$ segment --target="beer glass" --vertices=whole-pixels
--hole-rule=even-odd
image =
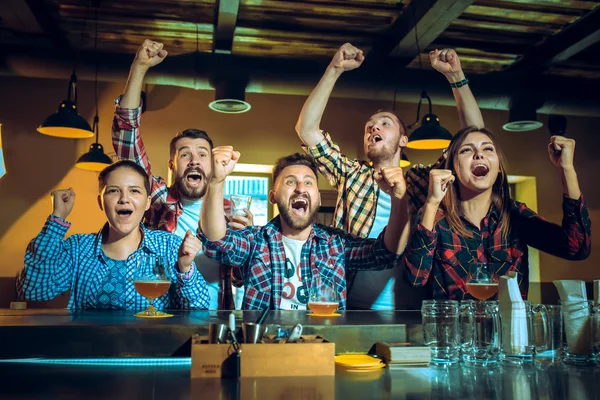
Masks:
[[[135,316],[145,316],[149,317],[164,316],[170,315],[157,311],[154,305],[155,300],[167,293],[171,284],[171,275],[168,268],[166,257],[153,254],[142,256],[140,262],[136,268],[134,282],[134,286],[138,293],[147,299],[149,304],[147,308]]]

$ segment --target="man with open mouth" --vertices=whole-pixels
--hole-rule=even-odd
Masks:
[[[113,146],[119,158],[135,161],[145,169],[151,178],[151,191],[152,203],[145,216],[145,223],[152,229],[164,230],[184,237],[188,230],[196,231],[208,180],[211,175],[211,151],[213,147],[212,141],[206,132],[196,129],[186,129],[176,134],[171,140],[169,166],[174,178],[174,183],[169,187],[163,178],[152,174],[152,169],[140,132],[141,115],[143,106],[141,96],[143,82],[148,69],[162,62],[168,54],[161,43],[146,39],[137,51],[123,95],[116,100],[116,108],[112,131]],[[216,264],[200,251],[195,261],[198,268],[207,281],[211,299],[209,309],[233,309],[231,269],[224,266],[216,269]],[[237,216],[230,217],[228,200],[224,200],[224,214],[234,228],[238,229],[252,224],[252,214],[246,209],[246,216]]]
[[[317,162],[320,171],[338,192],[338,197],[332,225],[361,237],[376,238],[387,223],[390,212],[390,198],[377,186],[374,176],[383,167],[394,167],[399,165],[402,151],[408,140],[406,126],[394,111],[380,110],[370,116],[365,125],[363,138],[364,152],[370,162],[347,158],[333,141],[329,133],[321,129],[321,120],[334,85],[343,73],[360,67],[366,57],[361,50],[347,43],[337,51],[321,79],[303,106],[295,129],[302,140],[304,150]],[[381,271],[359,271],[349,276],[348,308],[355,309],[391,310],[401,306],[420,306],[420,299],[426,293],[414,290],[401,279],[396,279],[403,273],[398,269]],[[431,51],[430,58],[433,68],[443,74],[451,84],[459,113],[461,126],[484,126],[481,114],[461,67],[459,59],[453,49]],[[436,164],[428,167],[416,165],[406,171],[407,190],[411,200],[411,212],[415,213],[423,204],[427,194],[429,169],[440,167],[444,160],[443,156]]]
[[[346,309],[346,272],[354,270],[378,270],[395,267],[401,260],[403,251],[408,239],[408,199],[403,175],[400,166],[383,168],[375,177],[380,187],[390,195],[391,205],[389,220],[395,222],[386,227],[377,238],[360,238],[341,230],[317,224],[315,220],[321,201],[317,181],[317,166],[309,156],[298,153],[279,159],[273,168],[273,187],[269,195],[269,201],[277,205],[280,214],[262,227],[252,226],[237,231],[229,229],[222,218],[224,182],[227,175],[231,173],[240,156],[232,147],[223,146],[213,149],[213,174],[209,182],[199,227],[199,235],[205,247],[206,254],[218,261],[232,266],[240,271],[245,285],[243,309],[258,310],[268,308],[279,310],[305,310],[308,302],[307,296],[316,278],[325,286],[334,288],[340,303],[335,305],[341,310]]]

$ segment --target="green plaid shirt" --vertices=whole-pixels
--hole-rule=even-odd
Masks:
[[[363,238],[368,237],[374,223],[379,192],[379,188],[374,178],[374,169],[368,162],[351,159],[342,154],[337,144],[333,142],[329,133],[323,131],[324,139],[315,146],[302,146],[309,156],[311,156],[318,165],[319,170],[333,187],[337,188],[338,196],[334,215],[333,226],[341,229]],[[413,166],[405,172],[408,193],[411,199],[411,214],[415,215],[418,210],[424,203],[427,197],[429,171],[434,168],[439,168],[446,158],[442,156],[436,163],[428,166],[418,165]]]

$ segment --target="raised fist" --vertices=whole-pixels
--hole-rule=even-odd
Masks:
[[[146,39],[137,51],[136,56],[133,63],[133,66],[138,66],[146,68],[150,68],[156,65],[161,63],[166,57],[168,53],[163,49],[163,45],[162,43]]]
[[[53,210],[52,214],[66,220],[67,216],[69,215],[73,208],[75,199],[75,194],[72,188],[66,189],[56,190],[51,193],[53,205]]]
[[[343,72],[352,70],[357,68],[361,65],[365,58],[363,54],[363,51],[355,47],[349,43],[346,43],[340,47],[329,64],[335,69]]]

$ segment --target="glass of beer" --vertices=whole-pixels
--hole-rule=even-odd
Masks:
[[[317,316],[326,316],[333,315],[337,309],[339,305],[338,297],[333,282],[322,281],[320,276],[314,276],[311,282],[311,286],[309,292],[308,308],[312,311],[312,315]]]
[[[476,299],[481,300],[485,300],[494,296],[498,291],[498,276],[492,269],[492,265],[485,263],[474,263],[469,265],[469,274],[466,280],[466,287],[469,294]]]
[[[153,317],[163,314],[157,310],[154,304],[155,300],[166,294],[171,284],[171,280],[166,257],[155,255],[147,255],[140,258],[142,259],[136,269],[134,282],[134,286],[138,293],[147,299],[149,304],[147,308],[139,314],[143,316]]]

